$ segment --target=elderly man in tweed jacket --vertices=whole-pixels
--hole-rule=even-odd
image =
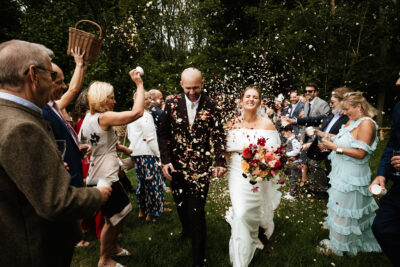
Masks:
[[[42,117],[41,109],[49,100],[50,89],[55,77],[51,69],[50,50],[41,45],[17,40],[0,43],[0,229],[0,261],[2,266],[70,266],[74,246],[80,239],[80,228],[78,219],[95,213],[107,199],[111,188],[93,188],[89,189],[70,187],[70,181],[71,177],[65,169],[61,155],[58,151],[50,125]]]

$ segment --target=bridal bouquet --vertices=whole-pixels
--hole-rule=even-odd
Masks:
[[[251,144],[243,149],[242,154],[242,160],[241,165],[243,172],[243,177],[249,178],[249,181],[252,185],[270,178],[279,173],[279,171],[283,169],[285,164],[287,161],[286,152],[283,146],[275,147],[266,147],[266,138],[260,138],[257,140],[257,144]]]

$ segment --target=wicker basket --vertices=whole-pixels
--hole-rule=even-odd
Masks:
[[[75,47],[80,47],[81,51],[86,51],[84,58],[89,62],[93,62],[97,60],[103,42],[102,37],[102,28],[96,23],[92,21],[88,20],[81,20],[76,23],[74,28],[69,27],[69,40],[67,54],[71,56],[71,49]],[[100,32],[99,36],[77,29],[78,25],[83,22],[86,22],[96,26]]]

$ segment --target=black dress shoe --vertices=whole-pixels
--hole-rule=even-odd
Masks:
[[[327,192],[319,192],[315,193],[315,198],[319,200],[326,200],[330,197],[329,196]]]

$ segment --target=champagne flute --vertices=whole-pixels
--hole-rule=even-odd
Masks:
[[[395,176],[400,176],[400,170],[395,169],[395,170],[392,174]],[[394,150],[393,152],[393,156],[400,156],[400,150]]]
[[[66,150],[66,140],[56,140],[57,146],[58,146],[58,150],[60,151],[63,161],[65,156]]]
[[[331,141],[330,136],[329,138],[329,133],[325,132],[323,132],[323,136],[322,137],[318,135],[317,134],[318,138],[318,142],[321,143],[324,141]],[[325,149],[327,148],[323,149],[322,148],[321,152],[329,152],[329,149]]]

